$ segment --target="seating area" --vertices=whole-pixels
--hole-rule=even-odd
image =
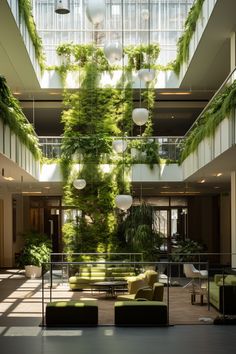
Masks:
[[[117,311],[122,313],[127,310],[127,320],[117,320],[118,325],[124,321],[124,325],[131,325],[133,320],[135,325],[140,325],[139,321],[136,317],[132,320],[132,311],[140,311],[140,315],[139,319],[142,318],[143,307],[148,306],[148,303],[158,303],[158,306],[162,305],[167,308],[171,309],[170,296],[173,292],[173,286],[178,285],[179,289],[175,291],[180,297],[188,295],[186,300],[192,305],[192,309],[201,306],[211,308],[225,315],[236,315],[235,305],[236,275],[231,275],[223,276],[219,274],[214,275],[214,280],[210,277],[208,298],[208,277],[209,275],[207,270],[198,270],[200,264],[185,263],[183,266],[183,276],[178,278],[178,280],[170,279],[165,284],[159,281],[159,273],[149,267],[144,271],[137,275],[128,276],[126,275],[132,273],[132,269],[126,265],[122,267],[107,267],[99,265],[90,267],[90,277],[86,273],[86,266],[81,267],[80,274],[68,278],[68,288],[72,294],[72,299],[86,304],[87,300],[96,300],[101,302],[103,308],[104,303],[112,300],[118,303],[122,303],[122,309]],[[58,304],[52,301],[46,308],[46,323],[52,324],[47,318],[52,311],[54,324],[56,326],[54,319],[60,317],[59,313],[64,311],[69,314],[73,314],[73,308],[72,303]],[[82,310],[75,308],[79,315],[75,321],[74,325],[83,325],[80,319],[80,312],[87,311],[85,305]],[[106,305],[107,311],[114,312],[114,324],[116,324],[116,305],[114,302],[112,306]],[[167,323],[163,310],[161,310],[162,315],[160,320],[156,319],[155,325]],[[152,321],[148,324],[148,319],[146,318],[143,325],[151,325]],[[67,317],[65,317],[65,326],[70,325]],[[112,275],[116,274],[116,277],[106,277],[107,274]],[[96,325],[96,321],[92,320],[90,325]],[[62,325],[59,319],[58,326]],[[123,313],[120,318],[125,318]],[[86,321],[83,324],[88,325]],[[86,280],[85,284],[82,280]]]

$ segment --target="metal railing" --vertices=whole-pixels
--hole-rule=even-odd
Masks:
[[[178,161],[180,154],[180,144],[184,138],[181,136],[169,136],[163,137],[153,136],[148,138],[148,141],[153,142],[153,141],[159,145],[159,152],[160,158],[173,161]],[[60,158],[61,154],[62,136],[39,136],[39,141],[42,152],[45,157],[50,159],[55,158]],[[132,141],[136,140],[139,141],[141,140],[146,141],[147,139],[146,137],[125,137],[123,138],[128,141]],[[114,140],[122,139],[123,137],[113,137]],[[86,139],[86,137],[82,137],[81,139]]]

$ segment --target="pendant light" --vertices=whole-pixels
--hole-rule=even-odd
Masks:
[[[113,140],[112,145],[114,150],[118,153],[123,153],[127,148],[127,143],[123,138],[122,140],[118,139],[117,140]]]
[[[130,208],[132,204],[133,200],[132,196],[131,195],[127,195],[123,194],[124,195],[117,195],[115,198],[115,203],[117,207],[118,208],[125,211],[126,210]]]
[[[66,14],[70,13],[69,4],[69,0],[56,0],[55,3],[55,13],[60,14]]]
[[[150,66],[150,20],[151,22],[150,13],[150,0],[148,0],[148,9],[143,9],[141,13],[141,17],[142,17],[144,21],[148,21],[148,68],[143,68],[138,71],[138,73],[139,79],[145,82],[149,82],[155,79],[155,70],[151,69]]]
[[[88,0],[87,2],[86,13],[88,20],[95,25],[96,25],[100,23],[104,20],[105,16],[105,1],[103,0]]]
[[[118,41],[114,41],[116,42],[110,42],[112,43],[105,44],[104,49],[104,53],[107,59],[110,63],[111,64],[113,64],[120,61],[122,58],[122,46],[120,42]]]
[[[120,194],[115,197],[115,203],[116,207],[124,211],[125,211],[131,207],[133,200],[132,196],[128,194]],[[124,45],[124,0],[121,1],[122,11],[122,68],[123,74],[122,72],[123,84],[123,91],[124,89],[124,55],[123,51]],[[127,145],[126,141],[122,140],[115,140],[119,142],[115,144],[117,148],[121,148],[123,154],[125,150],[127,146]],[[123,184],[124,182],[124,153],[123,155]],[[123,109],[123,113],[124,115],[124,111]],[[113,146],[114,148],[114,143]]]
[[[149,111],[145,108],[135,108],[132,112],[132,118],[135,124],[139,126],[145,125],[148,120],[149,116]]]
[[[81,189],[85,188],[86,184],[86,181],[83,179],[75,179],[73,182],[73,186],[77,189],[81,190]]]
[[[140,79],[141,80],[145,82],[149,82],[153,80],[155,77],[155,70],[148,68],[143,68],[138,71],[138,76]]]

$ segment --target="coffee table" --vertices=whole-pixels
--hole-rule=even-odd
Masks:
[[[116,290],[118,289],[122,289],[122,288],[127,286],[127,281],[101,281],[99,282],[91,283],[92,289],[100,291],[103,290],[109,295],[112,297],[116,297]]]

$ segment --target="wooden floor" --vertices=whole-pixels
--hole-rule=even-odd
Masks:
[[[0,274],[0,325],[10,324],[15,325],[22,322],[23,317],[24,323],[32,325],[40,324],[42,320],[42,298],[41,279],[26,279],[23,273],[13,270],[5,271]],[[204,299],[204,305],[201,306],[199,297],[197,303],[192,306],[189,288],[177,287],[169,287],[169,322],[171,325],[186,324],[210,324],[218,314],[216,310],[211,306],[208,310],[207,299]],[[116,299],[110,297],[103,292],[92,292],[89,290],[81,292],[79,291],[72,291],[68,289],[67,283],[59,283],[54,285],[52,293],[52,301],[60,300],[95,299],[98,301],[99,315],[99,325],[114,325],[114,303]],[[44,290],[45,304],[49,301],[49,291],[47,283]],[[165,288],[165,300],[167,303],[167,288]]]

